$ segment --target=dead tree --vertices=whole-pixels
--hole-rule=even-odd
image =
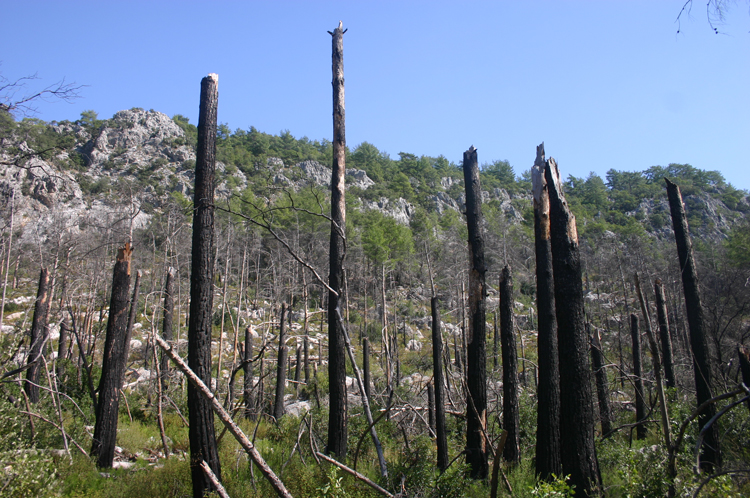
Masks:
[[[547,185],[544,174],[545,164],[544,143],[537,147],[535,163],[531,170],[533,195],[536,264],[538,344],[539,371],[536,456],[536,472],[543,479],[549,479],[553,474],[560,477],[562,470],[560,439],[560,385],[557,330],[550,231],[550,205]]]
[[[643,385],[642,358],[638,316],[634,314],[630,314],[630,325],[632,345],[633,377],[635,393],[635,419],[637,424],[636,433],[636,439],[645,439],[647,430],[643,422],[646,416],[646,404],[644,396]]]
[[[201,88],[195,180],[192,244],[190,310],[188,328],[188,366],[206,385],[211,386],[211,339],[213,311],[214,250],[214,200],[218,96],[218,75],[210,74],[201,80]],[[190,461],[194,498],[201,498],[207,493],[216,489],[201,467],[201,462],[206,461],[216,476],[221,479],[220,464],[216,441],[213,414],[210,402],[204,398],[192,382],[187,388],[189,417]]]
[[[608,382],[603,352],[601,345],[600,331],[596,330],[590,335],[591,339],[591,353],[596,383],[600,417],[601,429],[603,435],[608,434],[611,430],[611,412]],[[591,327],[587,322],[587,329]]]
[[[285,343],[286,339],[285,328],[286,304],[282,302],[280,311],[279,334],[278,339],[279,343],[277,361],[277,372],[275,396],[274,411],[274,418],[278,421],[284,414],[284,398],[286,382],[287,366],[287,348]]]
[[[679,261],[682,278],[693,363],[698,407],[712,398],[711,390],[712,374],[710,353],[708,347],[696,265],[694,259],[687,219],[679,187],[665,178]],[[701,468],[708,471],[721,464],[721,456],[717,424],[712,424],[706,432],[701,455]],[[698,419],[701,429],[715,416],[715,404],[709,404],[703,411]]]
[[[253,345],[252,328],[248,325],[245,329],[243,364],[243,394],[245,406],[245,417],[251,420],[255,420],[255,400],[253,396],[253,385],[254,365],[252,361],[253,349]]]
[[[558,329],[560,384],[560,401],[561,447],[563,474],[570,474],[572,484],[585,495],[596,495],[601,493],[601,477],[594,442],[594,429],[593,400],[591,386],[591,371],[588,356],[588,341],[586,335],[581,262],[575,218],[568,207],[563,191],[559,171],[554,159],[550,158],[545,168],[545,178],[547,182],[550,204],[550,234],[553,263],[555,306]]]
[[[346,359],[345,342],[338,312],[340,306],[343,284],[343,264],[345,256],[345,155],[346,151],[345,130],[345,108],[343,54],[343,35],[345,31],[341,23],[331,34],[332,38],[333,110],[333,155],[331,189],[331,228],[329,258],[328,330],[329,342],[329,360],[328,364],[329,382],[329,418],[326,454],[335,455],[337,459],[343,461],[347,452],[347,426]]]
[[[70,325],[67,317],[65,317],[60,324],[60,333],[58,345],[58,355],[57,357],[58,361],[56,370],[58,379],[62,379],[65,373],[65,368],[61,361],[68,359],[70,348]]]
[[[466,198],[466,212],[470,253],[469,290],[468,302],[469,312],[469,322],[467,342],[467,462],[471,468],[471,478],[484,479],[488,473],[488,453],[486,437],[487,419],[486,353],[486,271],[484,253],[484,239],[482,231],[481,190],[476,149],[472,146],[463,154],[463,164]]]
[[[500,307],[500,326],[503,374],[503,428],[508,434],[503,451],[503,457],[506,461],[514,463],[520,462],[520,421],[518,391],[518,367],[517,352],[514,328],[513,305],[513,285],[510,267],[506,265],[502,270],[499,283]]]
[[[49,291],[49,274],[47,268],[42,268],[40,272],[39,284],[30,334],[30,348],[27,363],[29,366],[26,373],[26,381],[24,388],[31,403],[37,403],[39,400],[39,380],[41,364],[41,359],[45,354],[47,341],[49,337],[48,318],[50,298]]]
[[[126,335],[123,352],[124,362],[124,367],[122,373],[122,378],[120,385],[124,385],[125,376],[129,354],[131,338],[137,312],[140,281],[143,272],[139,270],[136,274],[132,296],[130,303],[126,333]],[[145,351],[146,357],[146,361],[148,360],[150,341],[146,346]],[[149,395],[149,402],[150,400],[150,393]]]
[[[363,366],[364,386],[366,395],[368,399],[372,399],[371,392],[371,383],[370,360],[370,351],[369,340],[366,336],[363,339]]]
[[[445,422],[445,410],[444,387],[442,359],[443,346],[441,328],[441,323],[437,297],[433,296],[431,300],[432,331],[433,355],[434,397],[435,409],[435,422],[437,445],[437,464],[438,468],[442,473],[446,470],[449,464],[447,437]]]
[[[660,336],[661,349],[665,375],[665,379],[666,387],[672,388],[676,386],[676,381],[673,362],[672,351],[672,345],[669,328],[667,308],[664,290],[662,283],[660,279],[656,279],[655,284],[655,299]]]
[[[750,350],[743,346],[739,346],[738,349],[739,360],[741,373],[742,377],[742,381],[746,387],[750,387]],[[750,400],[747,400],[747,406],[750,410]]]
[[[162,332],[162,337],[169,345],[173,340],[174,308],[174,300],[173,293],[175,269],[170,267],[167,272],[164,290]],[[169,374],[169,361],[167,355],[163,352],[161,352],[160,370],[162,387],[163,391],[167,389],[167,381]]]
[[[118,251],[117,259],[114,267],[109,311],[103,356],[102,370],[98,390],[98,401],[96,405],[96,418],[91,455],[97,457],[97,465],[106,469],[113,466],[118,420],[120,394],[126,361],[124,354],[127,337],[129,293],[132,250],[129,242]]]

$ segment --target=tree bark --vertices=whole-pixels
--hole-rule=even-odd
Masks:
[[[61,361],[68,358],[70,350],[70,340],[69,336],[70,332],[70,325],[67,317],[64,317],[60,325],[60,335],[58,345],[57,377],[61,380],[65,373],[64,367]]]
[[[369,338],[364,336],[363,341],[363,369],[364,383],[365,393],[368,399],[372,400],[371,391],[371,383],[370,360],[370,351]]]
[[[42,356],[45,356],[47,342],[49,337],[48,318],[50,298],[49,291],[49,274],[47,268],[41,268],[37,295],[30,334],[30,349],[27,361],[27,364],[32,365],[27,369],[26,376],[26,381],[24,388],[28,396],[31,403],[37,403],[39,400],[39,380]]]
[[[635,394],[635,407],[636,411],[635,416],[636,422],[639,423],[645,419],[646,413],[646,406],[643,389],[642,355],[639,328],[639,321],[637,315],[631,313],[630,318],[630,325],[632,345],[633,371]],[[645,439],[647,431],[645,425],[641,424],[636,427],[636,439]]]
[[[535,163],[531,170],[533,195],[536,266],[539,382],[538,398],[536,460],[536,473],[543,479],[551,479],[553,474],[557,476],[562,475],[560,431],[560,382],[557,329],[550,231],[550,203],[546,180],[544,175],[545,163],[544,143],[537,147]]]
[[[277,373],[275,394],[274,417],[277,421],[285,414],[284,404],[284,398],[286,382],[287,366],[287,347],[285,343],[286,339],[285,328],[286,304],[282,302],[280,312],[279,341],[277,361]]]
[[[444,386],[442,362],[442,354],[443,346],[441,328],[441,323],[437,297],[432,296],[431,302],[433,359],[434,396],[435,408],[435,422],[437,445],[437,464],[438,468],[442,473],[446,470],[449,464],[447,437],[445,422],[445,407]]]
[[[481,190],[476,149],[472,146],[464,153],[463,164],[466,198],[466,210],[470,255],[469,288],[469,322],[467,342],[467,384],[468,388],[467,411],[467,462],[471,468],[471,478],[484,479],[488,473],[488,452],[485,434],[487,426],[486,349],[486,271],[484,255],[484,239],[482,231]]]
[[[188,366],[207,386],[211,387],[211,346],[213,303],[214,257],[214,204],[218,95],[218,75],[210,74],[201,81],[201,91],[195,180],[192,246],[190,311],[188,329]],[[220,481],[221,471],[216,441],[213,415],[210,402],[204,398],[193,384],[188,384],[189,435],[191,456],[190,461],[194,498],[202,498],[205,493],[214,491],[214,487],[201,468],[201,462],[205,460]]]
[[[711,360],[706,337],[703,309],[701,302],[698,277],[686,215],[679,187],[665,178],[679,261],[684,291],[693,362],[697,401],[698,406],[712,398],[711,389],[712,375]],[[705,436],[701,457],[701,469],[711,472],[715,466],[721,466],[721,454],[718,435],[718,424],[712,424]],[[715,404],[710,404],[701,414],[698,419],[701,428],[705,426],[715,414]]]
[[[174,308],[174,302],[173,293],[175,270],[174,268],[169,268],[166,278],[164,291],[162,333],[162,337],[167,343],[171,345],[173,340]],[[160,364],[161,370],[161,381],[163,390],[168,389],[167,380],[169,376],[169,363],[167,355],[162,351]]]
[[[124,385],[124,381],[129,355],[130,344],[138,306],[139,289],[140,281],[142,274],[140,269],[136,274],[132,296],[130,303],[126,333],[123,351],[123,362],[122,378],[120,382],[120,386]],[[150,340],[147,344],[145,349],[147,358],[149,354]]]
[[[676,380],[674,371],[672,345],[669,328],[667,308],[664,290],[662,283],[660,279],[656,279],[655,284],[656,308],[659,327],[662,356],[665,374],[666,387],[671,388],[676,387]]]
[[[91,455],[97,458],[97,466],[107,468],[112,467],[114,456],[118,421],[120,392],[126,360],[124,356],[127,333],[129,294],[132,250],[129,242],[119,249],[113,272],[111,296],[103,356],[102,370],[98,390],[99,394],[96,409],[96,418]]]
[[[595,330],[591,335],[591,353],[596,383],[602,435],[608,434],[611,430],[611,409],[610,405],[608,381],[607,376],[599,331]]]
[[[746,387],[750,387],[750,350],[743,346],[738,347],[738,351],[742,381]],[[747,406],[750,410],[750,400],[747,400]]]
[[[338,460],[344,461],[347,453],[347,414],[346,375],[346,354],[342,326],[338,318],[343,279],[343,265],[345,254],[345,146],[345,107],[343,53],[343,37],[344,31],[341,24],[332,32],[333,138],[333,156],[331,190],[331,228],[329,258],[329,282],[328,313],[329,357],[328,367],[329,379],[329,410],[328,437],[326,453],[335,455]]]
[[[506,265],[502,270],[499,283],[500,297],[500,326],[503,373],[503,428],[508,434],[503,451],[503,457],[506,461],[514,463],[520,462],[520,421],[518,391],[518,369],[517,352],[514,328],[513,305],[513,284],[510,266]]]
[[[249,326],[245,328],[243,367],[243,391],[245,407],[245,417],[251,420],[255,420],[255,401],[253,397],[253,382],[254,366],[252,361],[253,347],[252,328]]]
[[[571,474],[571,482],[584,495],[602,495],[602,484],[594,442],[594,429],[593,400],[591,386],[591,371],[588,355],[588,343],[585,331],[585,318],[580,253],[575,218],[569,209],[563,193],[559,171],[554,159],[550,158],[545,167],[545,177],[547,182],[550,204],[550,234],[553,263],[555,304],[558,329],[560,384],[560,400],[561,447],[563,474]]]

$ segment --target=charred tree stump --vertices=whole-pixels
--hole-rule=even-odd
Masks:
[[[545,162],[544,143],[537,147],[535,163],[531,170],[533,195],[536,267],[539,382],[538,389],[537,437],[536,452],[536,473],[543,479],[551,479],[553,474],[560,477],[562,472],[560,432],[560,382],[557,329],[550,231],[550,205],[547,185],[544,174]]]
[[[591,371],[588,355],[588,343],[586,335],[581,263],[575,218],[569,209],[563,193],[559,171],[554,159],[550,158],[545,167],[545,178],[547,182],[550,204],[550,229],[553,260],[555,306],[558,330],[560,389],[561,450],[563,474],[571,474],[571,483],[584,495],[597,495],[602,493],[602,484],[594,442],[594,428],[595,424],[591,383]]]
[[[195,179],[192,245],[190,310],[188,329],[188,366],[207,386],[211,387],[211,341],[213,306],[214,256],[214,203],[218,94],[218,75],[210,74],[201,81],[201,92]],[[221,481],[221,470],[215,435],[214,420],[211,405],[193,384],[188,384],[189,435],[190,443],[190,463],[194,498],[201,498],[207,493],[216,489],[201,467],[201,462],[206,461],[216,476]]]
[[[280,313],[279,332],[278,341],[277,372],[274,409],[273,415],[277,422],[281,419],[285,412],[284,405],[284,398],[286,382],[287,366],[287,352],[285,328],[286,304],[282,302]]]
[[[173,292],[175,271],[174,268],[170,268],[167,272],[164,290],[162,332],[162,337],[168,344],[172,345],[173,337],[174,309],[174,303]],[[167,382],[169,375],[169,360],[167,355],[162,350],[160,364],[162,389],[166,390],[168,386]]]
[[[49,335],[48,318],[50,298],[49,291],[49,274],[47,268],[42,268],[40,272],[39,284],[30,334],[30,349],[27,362],[30,366],[27,370],[26,375],[26,381],[24,388],[31,403],[37,403],[39,400],[39,380],[41,364],[41,359],[45,355],[46,345]]]
[[[129,293],[132,249],[129,242],[119,249],[113,272],[111,296],[103,356],[102,370],[98,390],[99,394],[96,409],[96,418],[91,455],[97,458],[97,467],[112,468],[114,458],[118,420],[120,392],[126,363],[125,352],[127,336]]]
[[[682,279],[686,305],[687,317],[692,353],[698,407],[712,398],[711,389],[712,377],[711,360],[708,347],[696,265],[694,260],[687,219],[679,187],[665,178]],[[718,434],[718,424],[712,424],[705,434],[701,455],[701,469],[711,471],[716,467],[721,465],[721,455]],[[703,410],[698,419],[701,429],[712,419],[716,411],[715,406],[712,402]]]
[[[676,387],[676,380],[674,370],[672,350],[672,343],[670,335],[667,308],[664,290],[662,283],[660,279],[656,279],[654,286],[655,286],[656,306],[659,329],[661,348],[663,362],[665,375],[665,381],[666,387],[671,388]]]
[[[447,439],[447,435],[445,423],[445,413],[444,378],[442,364],[443,341],[442,340],[441,323],[437,297],[431,297],[431,311],[432,323],[431,327],[433,350],[433,372],[435,415],[435,425],[437,444],[437,465],[440,472],[444,472],[448,467],[449,463]]]
[[[643,389],[642,354],[639,327],[639,321],[637,315],[631,313],[630,318],[630,325],[632,345],[633,376],[635,393],[635,406],[636,412],[635,417],[637,425],[636,432],[636,439],[645,439],[647,430],[645,425],[642,423],[646,415],[646,406]]]
[[[517,352],[514,328],[513,305],[513,285],[510,267],[506,265],[502,270],[499,283],[500,297],[500,326],[503,373],[503,428],[508,434],[503,451],[503,459],[514,464],[520,462],[520,421],[518,391],[518,367]]]
[[[329,290],[327,311],[329,344],[329,360],[328,364],[330,404],[326,453],[334,456],[341,461],[345,461],[347,450],[347,424],[346,359],[345,342],[342,325],[339,319],[339,313],[343,284],[343,266],[345,255],[345,157],[346,150],[345,129],[345,104],[343,50],[343,38],[344,30],[341,23],[331,34],[332,39],[333,133],[333,155],[331,189],[331,228],[329,256]]]
[[[590,335],[591,339],[591,353],[596,383],[602,436],[608,434],[611,430],[611,412],[608,382],[603,352],[601,345],[600,331],[596,330]],[[588,322],[586,327],[589,328]]]
[[[485,436],[487,425],[486,344],[486,271],[484,253],[484,239],[482,231],[481,190],[476,149],[472,146],[463,154],[463,166],[466,196],[466,210],[470,255],[469,287],[468,292],[469,323],[466,340],[467,352],[467,463],[471,466],[470,476],[475,479],[484,479],[488,473],[488,450]]]

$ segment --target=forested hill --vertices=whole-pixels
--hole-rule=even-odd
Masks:
[[[45,122],[29,118],[16,123],[8,114],[1,116],[2,161],[8,166],[0,179],[6,204],[15,186],[27,218],[50,209],[90,214],[92,209],[101,211],[123,201],[123,192],[142,212],[142,221],[171,202],[190,202],[197,128],[180,114],[170,119],[161,113],[136,108],[118,113],[110,119],[100,121],[94,111],[85,111],[77,122]],[[671,229],[663,177],[670,178],[681,186],[692,230],[702,238],[719,241],[750,211],[747,191],[733,188],[718,171],[704,171],[685,164],[671,164],[634,171],[607,170],[603,178],[593,171],[587,178],[566,177],[566,192],[583,236],[605,233],[669,236]],[[431,157],[402,152],[394,159],[366,141],[347,151],[347,189],[349,206],[358,211],[376,210],[415,230],[461,223],[464,192],[462,167],[441,156]],[[309,184],[325,189],[330,180],[331,142],[294,137],[287,131],[274,136],[254,129],[231,131],[225,124],[218,127],[219,198],[283,199],[278,193],[288,187],[296,191]],[[533,219],[528,165],[510,165],[507,161],[497,160],[482,165],[481,180],[489,220],[497,210],[507,221],[531,228]]]

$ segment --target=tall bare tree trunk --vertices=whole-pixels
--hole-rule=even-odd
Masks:
[[[711,359],[706,336],[703,310],[701,300],[696,265],[694,260],[687,219],[679,187],[665,178],[681,273],[685,298],[692,354],[698,406],[712,398],[711,386],[712,378]],[[701,454],[701,469],[709,471],[721,464],[721,454],[718,436],[718,426],[714,423],[708,430],[705,436]],[[715,404],[711,404],[703,410],[698,419],[701,429],[707,424],[715,414]]]
[[[598,330],[594,330],[591,335],[591,353],[596,383],[602,434],[608,434],[611,430],[611,412],[608,382],[601,342],[600,334]],[[586,327],[589,328],[589,323]]]
[[[169,268],[167,272],[164,291],[163,308],[162,337],[168,344],[172,345],[173,338],[174,318],[174,303],[173,292],[175,271],[174,268]],[[161,381],[163,390],[168,389],[167,380],[169,376],[169,360],[167,355],[162,350],[160,363],[161,371]]]
[[[470,255],[469,288],[469,322],[467,342],[467,383],[468,389],[467,398],[467,461],[471,468],[471,478],[484,479],[488,473],[488,450],[485,436],[487,425],[486,346],[486,270],[484,256],[484,240],[482,231],[481,190],[476,149],[472,146],[464,153],[463,163],[466,197],[466,210]]]
[[[363,341],[363,365],[364,387],[366,396],[370,400],[372,399],[371,392],[371,383],[370,360],[370,351],[369,338],[364,336]]]
[[[560,428],[560,381],[556,316],[550,230],[550,203],[546,180],[544,175],[545,163],[544,143],[537,146],[535,163],[531,170],[533,195],[535,240],[538,323],[538,353],[539,371],[536,456],[536,471],[542,479],[550,479],[553,475],[562,476]]]
[[[218,98],[218,75],[210,74],[201,80],[201,92],[195,179],[191,270],[191,294],[188,330],[188,366],[210,389],[211,383],[211,346],[213,305],[214,255],[214,199]],[[202,498],[204,494],[216,489],[201,467],[201,462],[205,460],[220,481],[221,471],[215,435],[214,418],[211,405],[192,384],[188,384],[189,435],[191,456],[190,461],[194,498]]]
[[[593,412],[593,399],[591,385],[591,370],[588,355],[588,341],[586,336],[581,263],[575,218],[569,209],[563,193],[559,171],[554,159],[550,158],[545,168],[550,204],[550,227],[553,262],[555,302],[558,331],[560,382],[560,399],[561,445],[563,473],[571,475],[571,483],[586,496],[602,494],[601,479],[594,441],[595,418]]]
[[[113,281],[103,356],[102,370],[98,391],[98,402],[96,406],[96,418],[91,455],[97,457],[97,466],[107,468],[112,467],[114,457],[119,409],[119,399],[126,359],[124,355],[127,336],[129,294],[132,249],[129,242],[119,249],[113,272]]]
[[[642,422],[646,416],[646,405],[644,396],[643,385],[642,358],[639,325],[639,321],[637,315],[631,313],[630,318],[630,325],[632,345],[633,371],[633,376],[635,391],[635,410],[636,408],[635,418],[637,423]],[[636,439],[645,439],[647,431],[645,425],[641,424],[636,427]]]
[[[433,357],[434,395],[435,409],[435,423],[437,443],[437,464],[438,468],[442,473],[446,470],[449,464],[449,460],[446,429],[445,422],[445,405],[444,390],[443,369],[441,363],[443,346],[441,328],[441,322],[437,297],[432,296],[431,301],[432,329]]]
[[[40,272],[39,284],[30,334],[30,348],[27,363],[31,365],[27,370],[26,375],[26,381],[24,388],[28,396],[31,403],[37,403],[39,400],[39,389],[38,385],[39,381],[41,362],[42,357],[45,356],[46,346],[49,337],[48,318],[50,300],[49,283],[49,274],[47,268],[42,268]]]
[[[508,434],[503,451],[503,457],[506,461],[514,463],[520,462],[520,421],[518,391],[518,365],[513,312],[513,284],[510,266],[506,265],[502,270],[499,283],[500,297],[500,307],[501,321],[500,326],[503,374],[503,428]]]
[[[253,385],[254,365],[252,361],[253,349],[253,345],[252,330],[250,326],[245,327],[243,366],[243,392],[245,408],[245,417],[251,420],[255,420],[255,400],[253,396]]]
[[[274,411],[274,418],[278,421],[284,414],[284,399],[286,383],[287,365],[287,355],[286,336],[285,331],[286,303],[282,303],[280,312],[279,331],[278,341],[279,339],[277,362],[277,372],[275,396]]]
[[[659,327],[661,347],[665,375],[666,387],[672,388],[676,386],[676,381],[673,362],[672,345],[669,328],[667,308],[664,290],[662,283],[660,279],[656,279],[655,283],[656,307]]]
[[[328,364],[330,404],[329,409],[328,438],[326,452],[336,456],[341,462],[345,459],[347,451],[347,426],[346,361],[345,342],[338,312],[342,295],[343,273],[343,265],[345,254],[345,146],[345,108],[343,50],[343,35],[345,31],[340,22],[338,27],[331,33],[332,37],[333,111],[333,156],[331,190],[331,228],[329,258],[329,283],[328,312],[329,360]]]
[[[124,380],[129,356],[130,344],[138,306],[139,289],[142,272],[139,270],[136,274],[132,296],[130,303],[126,333],[123,351],[123,355],[124,367],[122,373],[122,378],[120,385],[124,385]],[[150,354],[149,351],[150,340],[145,349],[146,355]]]

